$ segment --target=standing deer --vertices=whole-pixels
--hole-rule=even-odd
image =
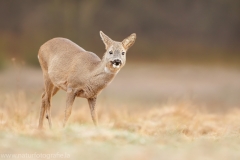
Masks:
[[[43,73],[45,87],[45,91],[42,95],[42,104],[40,113],[39,124],[40,130],[43,126],[43,120],[46,112],[46,118],[48,119],[49,127],[52,128],[51,115],[51,98],[57,93],[60,88],[67,92],[65,115],[63,126],[64,127],[71,113],[72,107],[75,97],[87,98],[90,109],[92,119],[95,125],[97,125],[97,116],[95,110],[95,106],[98,94],[109,84],[126,62],[126,51],[134,44],[136,37],[135,32],[121,42],[114,41],[101,31],[100,32],[101,38],[105,45],[106,51],[102,59],[102,60],[95,54],[85,50],[70,40],[63,38],[55,38],[48,41],[41,46],[39,50],[38,57]]]

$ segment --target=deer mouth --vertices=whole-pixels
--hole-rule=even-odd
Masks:
[[[114,68],[119,68],[122,64],[121,60],[117,59],[112,61],[111,62]]]

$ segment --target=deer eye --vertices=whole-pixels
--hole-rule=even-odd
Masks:
[[[111,51],[109,51],[109,54],[113,54],[113,52]]]
[[[126,54],[124,53],[126,52],[122,52],[122,55]]]

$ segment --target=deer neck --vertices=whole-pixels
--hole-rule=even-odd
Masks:
[[[96,66],[96,68],[93,73],[93,77],[97,78],[98,79],[103,83],[108,83],[114,78],[117,73],[113,72],[112,72],[107,68],[107,64],[108,62],[103,58],[100,63]]]

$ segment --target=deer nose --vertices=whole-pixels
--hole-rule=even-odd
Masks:
[[[117,65],[118,65],[122,63],[121,60],[117,59],[116,59],[112,62]]]

